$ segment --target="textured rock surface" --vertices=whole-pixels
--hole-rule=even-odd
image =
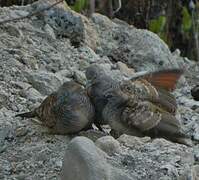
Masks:
[[[120,153],[120,145],[118,141],[116,140],[111,136],[106,136],[102,137],[96,140],[98,141],[95,142],[97,147],[98,147],[105,152],[110,155],[117,153]]]
[[[69,144],[67,148],[65,153],[64,158],[62,169],[61,178],[63,180],[67,179],[68,180],[74,180],[72,179],[81,180],[85,180],[83,179],[92,180],[98,180],[102,179],[106,180],[110,179],[110,167],[106,161],[105,157],[103,157],[103,153],[98,149],[92,141],[84,137],[75,137]]]
[[[124,24],[117,24],[113,22],[104,16],[94,15],[93,20],[97,29],[98,34],[99,32],[100,39],[101,53],[106,55],[112,59],[110,60],[117,61],[121,61],[126,63],[137,70],[155,69],[156,68],[171,67],[178,66],[173,59],[172,55],[169,50],[167,46],[158,36],[151,32],[144,30],[137,29],[132,26],[127,26]]]
[[[128,144],[123,146],[122,145],[121,154],[112,158],[111,163],[113,166],[117,164],[121,169],[136,179],[160,179],[167,176],[171,179],[176,179],[186,172],[187,168],[192,169],[190,168],[194,163],[194,159],[192,150],[183,145],[174,144],[163,139],[156,139],[151,142],[146,142],[145,140],[135,137],[135,141],[132,136],[130,141],[135,142],[135,145],[127,148]]]
[[[40,72],[29,72],[31,73],[27,73],[27,75],[25,75],[28,80],[29,83],[32,84],[33,87],[41,93],[45,95],[48,95],[57,90],[58,89],[54,89],[57,88],[62,85],[62,84],[61,80],[58,79],[54,73]]]
[[[14,117],[15,114],[36,107],[48,93],[58,88],[60,84],[71,79],[75,79],[85,85],[85,77],[84,72],[86,67],[95,62],[99,63],[109,75],[118,80],[124,79],[122,75],[129,76],[133,71],[120,62],[125,62],[135,70],[143,70],[166,66],[172,67],[177,65],[187,69],[184,82],[180,84],[174,94],[176,95],[179,107],[179,114],[188,134],[192,136],[195,141],[195,146],[189,147],[169,142],[163,139],[157,139],[153,140],[147,137],[141,138],[123,135],[118,140],[120,143],[119,150],[116,154],[114,148],[111,151],[110,156],[106,155],[104,159],[110,169],[110,178],[120,180],[127,179],[133,179],[137,180],[142,179],[148,180],[171,179],[190,179],[194,180],[198,178],[199,150],[199,146],[197,141],[199,136],[199,104],[191,99],[190,90],[192,86],[199,82],[199,68],[198,64],[185,58],[180,57],[180,53],[178,50],[173,53],[171,53],[166,45],[155,35],[147,31],[137,29],[119,21],[112,21],[104,16],[97,14],[91,19],[86,18],[68,10],[59,12],[57,16],[50,17],[49,15],[57,12],[57,7],[45,13],[46,16],[39,15],[18,21],[0,24],[0,138],[0,179],[5,179],[9,180],[14,179],[59,179],[62,165],[62,161],[71,136],[65,136],[51,135],[47,134],[45,129],[38,124],[35,119],[30,120],[17,118]],[[46,4],[37,4],[20,7],[0,8],[0,19],[15,18],[29,13],[36,9],[46,6]],[[95,140],[107,134],[100,133],[88,133],[81,134]],[[89,141],[91,145],[91,152],[98,148]],[[59,27],[56,23],[61,21],[62,15],[66,23],[62,22]],[[117,141],[113,139],[110,144]],[[116,63],[113,61],[122,61]]]

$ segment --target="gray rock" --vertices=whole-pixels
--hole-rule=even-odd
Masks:
[[[0,91],[0,108],[5,107],[7,105],[8,101],[8,94],[4,91]]]
[[[100,44],[103,51],[101,53],[108,56],[114,61],[121,61],[128,64],[129,66],[134,68],[137,70],[143,70],[160,68],[167,67],[174,67],[174,66],[178,67],[177,63],[173,59],[172,55],[167,45],[155,34],[149,31],[145,30],[137,29],[131,26],[123,25],[120,23],[118,24],[114,23],[109,19],[101,15],[95,14],[92,19],[94,23],[100,38]]]
[[[120,152],[121,148],[120,150],[120,145],[118,141],[116,140],[111,136],[105,136],[103,137],[102,137],[98,139],[97,140],[95,143],[97,147],[98,147],[108,154],[108,155],[112,155]]]
[[[61,87],[62,82],[61,81],[55,74],[49,72],[41,71],[37,72],[27,71],[29,72],[25,72],[25,74],[30,84],[32,84],[32,86],[42,94],[44,95],[48,95],[57,90],[60,85]]]
[[[44,26],[44,29],[49,36],[52,40],[56,40],[56,37],[53,29],[47,24]]]
[[[62,84],[65,82],[67,82],[71,80],[72,79],[73,79],[74,72],[73,74],[72,70],[69,70],[65,69],[67,70],[62,70],[55,73],[56,77],[61,80]]]
[[[78,48],[78,53],[80,53],[80,59],[81,61],[79,63],[79,69],[81,70],[85,70],[84,67],[85,69],[85,65],[86,67],[88,63],[94,63],[100,61],[101,61],[101,57],[100,56],[96,54],[94,50],[87,46],[80,46],[82,47]]]
[[[50,148],[44,148],[46,149],[42,149],[35,154],[34,159],[36,161],[42,161],[43,162],[47,160],[48,158],[48,154],[49,154],[52,152],[48,149]]]
[[[28,129],[25,127],[19,127],[15,130],[16,132],[15,131],[16,137],[20,137],[24,136],[28,133]]]
[[[72,78],[73,74],[74,73],[70,70],[66,69],[64,70],[62,70],[55,73],[56,76],[60,78],[58,79],[64,78],[62,79],[67,78]]]
[[[20,63],[21,61],[21,63],[26,65],[28,67],[32,69],[37,70],[38,68],[38,62],[36,58],[35,57],[24,53],[23,55],[22,55],[18,58],[17,58]]]
[[[162,178],[161,176],[159,180],[172,180],[172,178],[168,176],[163,176]]]
[[[12,141],[14,138],[14,134],[13,129],[11,125],[11,124],[4,122],[3,124],[1,121],[0,126],[0,153],[1,153],[6,150],[7,146],[6,140],[7,141]]]
[[[79,132],[79,135],[82,136],[86,137],[90,139],[95,142],[96,140],[102,137],[108,135],[106,133],[98,130],[93,129],[89,129],[91,130],[83,131]]]
[[[162,166],[161,165],[160,169],[163,170],[167,171],[168,176],[170,177],[175,176],[173,177],[178,178],[179,177],[177,168],[173,165],[171,164],[166,164]]]
[[[120,169],[118,168],[112,168],[111,175],[111,179],[114,180],[135,180],[136,178],[131,175],[130,175],[127,173],[126,173]]]
[[[9,130],[5,128],[1,128],[0,131],[0,153],[4,151],[6,149],[5,140],[6,137],[9,131],[7,131]]]
[[[40,92],[35,89],[31,87],[30,88],[24,89],[20,92],[21,96],[26,98],[31,101],[35,103],[37,102],[41,102],[44,98],[44,96],[42,96]]]
[[[198,107],[199,107],[199,102],[195,101],[192,99],[190,99],[186,97],[181,97],[178,101],[179,103],[185,105],[187,107],[192,108],[193,106]]]
[[[195,161],[199,163],[199,145],[196,145],[194,148],[194,152],[193,150],[194,154]]]
[[[145,137],[141,138],[137,137],[124,134],[120,136],[117,140],[122,144],[128,147],[129,147],[133,148],[138,146],[143,145],[146,143],[151,142],[151,138],[149,137]]]
[[[192,167],[192,172],[193,178],[194,180],[198,180],[199,178],[199,165],[196,165]]]
[[[100,63],[108,75],[117,80],[122,80],[124,76],[131,75],[132,68],[136,71],[144,69],[145,70],[154,68],[173,67],[177,64],[182,68],[186,69],[185,80],[174,93],[177,98],[178,110],[187,133],[197,144],[199,121],[199,104],[191,98],[190,89],[199,82],[199,63],[180,56],[180,51],[176,51],[171,54],[167,46],[155,35],[145,30],[139,30],[121,21],[113,21],[97,13],[90,19],[63,7],[57,7],[61,4],[33,17],[14,22],[10,22],[2,25],[0,40],[0,178],[9,180],[18,179],[59,179],[63,155],[72,136],[48,135],[39,124],[35,123],[36,119],[29,120],[13,117],[17,112],[35,108],[43,96],[49,94],[64,82],[73,78],[75,70],[82,74],[91,63]],[[83,140],[73,143],[69,147],[67,158],[68,162],[68,171],[77,167],[81,170],[82,179],[91,175],[101,180],[104,176],[111,180],[146,180],[167,179],[172,180],[181,178],[195,180],[198,175],[199,147],[196,143],[193,148],[178,144],[172,143],[163,139],[157,139],[153,140],[147,137],[142,138],[123,135],[117,140],[120,144],[120,151],[116,154],[109,156],[103,151],[94,145],[90,145]],[[0,19],[2,20],[19,17],[48,6],[54,0],[45,1],[41,0],[31,5],[23,6],[16,6],[0,8]],[[108,134],[90,130],[79,133],[95,141]],[[86,174],[86,168],[90,170],[93,174]],[[85,166],[89,161],[91,166]],[[108,146],[103,140],[102,144]],[[71,170],[68,175],[73,175]],[[112,60],[118,61],[114,64]],[[29,79],[27,74],[31,74]],[[124,63],[127,62],[128,68]]]
[[[65,153],[63,165],[62,169],[61,178],[63,180],[86,180],[109,180],[110,178],[110,168],[102,154],[101,154],[99,150],[92,141],[84,137],[76,137],[69,143]]]
[[[4,178],[5,176],[6,175],[10,175],[12,171],[12,167],[11,163],[7,160],[0,159],[0,176],[2,174]]]
[[[198,180],[199,178],[199,165],[195,165],[191,167],[187,167],[187,168],[179,178],[179,180],[188,180],[186,179],[191,180]]]
[[[194,126],[193,139],[199,142],[199,124],[195,124]]]
[[[8,33],[12,36],[18,37],[22,37],[23,35],[22,31],[16,26],[15,25],[7,24],[5,27]]]
[[[13,86],[15,86],[20,89],[26,89],[31,88],[31,85],[28,83],[21,81],[13,81],[11,82]]]
[[[97,45],[97,39],[98,36],[91,24],[88,19],[81,15],[75,12],[65,8],[53,7],[55,8],[52,8],[48,11],[44,12],[45,14],[44,18],[45,22],[51,26],[54,30],[57,36],[66,37],[70,39],[72,45],[76,46],[80,46],[81,42],[89,46],[90,48],[95,49]],[[41,9],[47,6],[48,3],[43,3],[39,2],[34,4],[34,6],[36,10]]]
[[[186,146],[172,143],[163,139],[156,139],[151,142],[141,142],[141,138],[136,138],[139,143],[135,144],[133,148],[129,148],[128,144],[124,144],[121,147],[121,153],[117,156],[108,161],[113,165],[111,166],[117,167],[127,173],[131,177],[138,180],[145,179],[149,180],[160,179],[178,179],[183,173],[187,168],[193,166],[194,162],[193,156],[191,148],[187,148]]]
[[[76,70],[75,72],[74,70],[74,78],[76,81],[77,82],[80,84],[85,85],[86,85],[86,78],[85,74],[81,71]]]
[[[179,106],[178,110],[181,117],[182,118],[180,118],[183,124],[185,124],[185,131],[188,136],[192,137],[194,141],[198,142],[198,138],[199,134],[198,135],[199,123],[199,113],[198,115],[197,110],[192,110],[189,105],[188,107],[187,105],[187,108],[185,104],[184,104],[180,106]],[[194,100],[190,100],[189,102],[191,102]],[[187,101],[188,101],[188,97],[187,99],[186,97]],[[181,102],[180,100],[178,101]],[[178,98],[180,99],[180,97]]]

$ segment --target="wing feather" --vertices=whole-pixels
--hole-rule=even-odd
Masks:
[[[184,71],[181,69],[167,69],[165,70],[161,70],[153,72],[149,72],[137,73],[132,77],[128,80],[132,80],[132,81],[140,79],[144,79],[146,80],[156,87],[159,87],[169,91],[173,91],[175,89],[177,82],[183,73]]]

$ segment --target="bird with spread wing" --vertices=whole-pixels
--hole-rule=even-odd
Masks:
[[[183,71],[179,69],[170,69],[151,72],[138,72],[132,77],[119,83],[107,76],[99,65],[93,65],[87,69],[87,77],[89,81],[91,81],[88,93],[93,101],[98,116],[95,121],[99,124],[109,124],[113,132],[119,134],[123,133],[138,136],[142,136],[147,135],[153,137],[163,137],[175,141],[184,143],[183,139],[187,137],[183,130],[180,120],[176,116],[177,104],[174,96],[171,92],[175,89],[176,84],[178,80],[183,73]]]

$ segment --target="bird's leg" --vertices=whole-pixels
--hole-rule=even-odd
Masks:
[[[104,131],[100,124],[98,123],[94,123],[99,130],[103,132],[104,132]]]

